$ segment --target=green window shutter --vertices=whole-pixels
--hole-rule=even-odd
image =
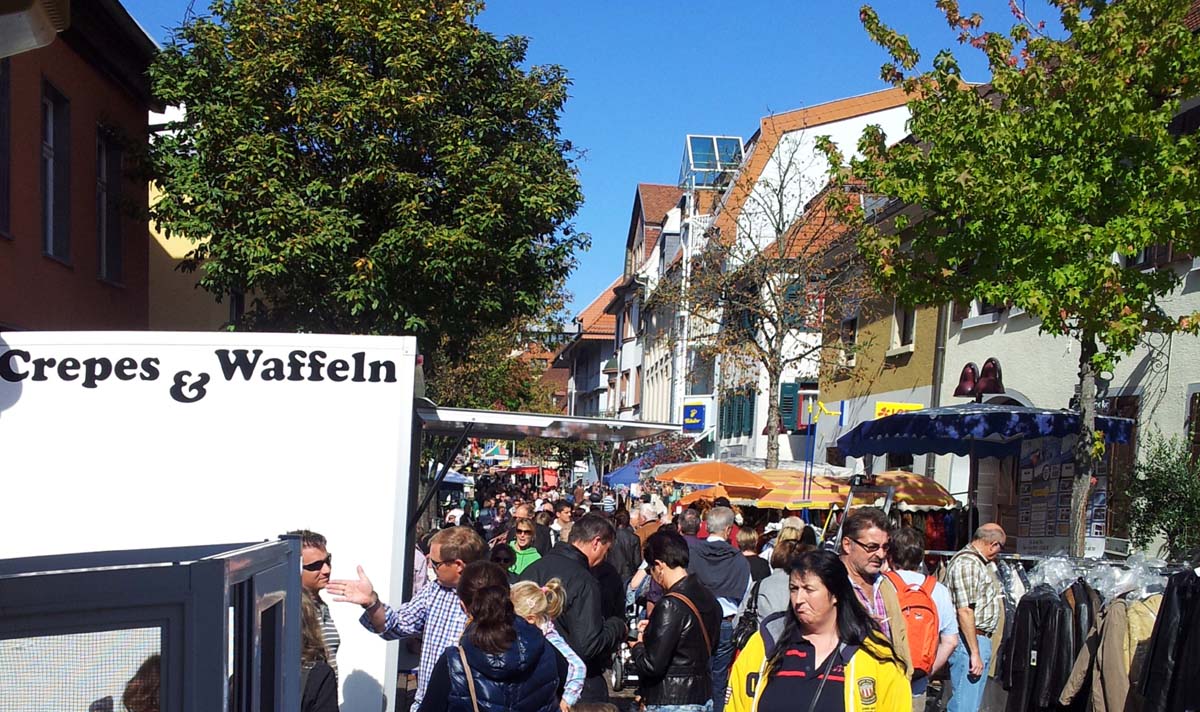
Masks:
[[[727,394],[722,399],[720,408],[721,434],[721,438],[727,438],[731,435],[732,427],[732,398]]]
[[[783,429],[789,431],[797,429],[799,420],[799,383],[781,383],[780,388],[779,411]]]
[[[739,394],[734,397],[735,409],[735,415],[733,431],[734,436],[740,436],[744,428],[745,404],[745,395]]]
[[[751,391],[747,397],[747,412],[743,434],[748,436],[753,434],[754,422],[755,417],[756,391]]]

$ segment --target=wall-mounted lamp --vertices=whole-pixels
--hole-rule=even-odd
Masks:
[[[959,384],[952,395],[958,397],[974,397],[977,403],[981,402],[984,395],[1005,393],[1002,378],[1002,371],[1000,363],[995,357],[989,357],[984,363],[981,371],[974,362],[967,363],[963,368],[960,374]]]

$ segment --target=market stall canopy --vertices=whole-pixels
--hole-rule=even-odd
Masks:
[[[658,444],[650,448],[647,452],[604,476],[604,484],[611,486],[629,486],[640,481],[643,464],[648,456],[659,453],[663,448],[662,444]]]
[[[757,498],[761,490],[753,488],[726,487],[721,484],[694,491],[683,497],[678,503],[684,507],[700,501],[712,502],[718,498],[725,497],[732,505],[757,506]]]
[[[673,482],[678,484],[734,486],[764,492],[770,488],[770,482],[748,470],[718,461],[706,461],[683,466],[661,474],[656,479],[661,482]]]
[[[552,414],[538,414],[502,411],[440,407],[427,402],[416,406],[416,413],[422,422],[425,434],[457,437],[462,435],[470,425],[470,437],[487,439],[518,440],[533,437],[573,441],[622,442],[650,437],[664,433],[680,431],[681,425],[593,418],[583,418]]]
[[[934,480],[914,473],[899,471],[890,471],[876,475],[870,489],[855,495],[852,505],[871,506],[879,504],[883,498],[879,490],[890,487],[894,489],[893,506],[902,511],[928,511],[955,508],[960,504],[948,491]],[[758,501],[758,507],[781,509],[834,509],[843,507],[850,492],[850,478],[821,475],[815,475],[808,498],[803,497],[803,474],[780,484]]]
[[[1079,433],[1080,417],[1078,412],[986,403],[966,403],[898,413],[876,420],[861,423],[838,439],[838,447],[847,456],[898,454],[953,454],[963,456],[973,453],[976,457],[1009,457],[1017,454],[1023,438],[1060,437]],[[1125,443],[1131,439],[1134,422],[1130,419],[1098,416],[1095,424],[1108,442]]]

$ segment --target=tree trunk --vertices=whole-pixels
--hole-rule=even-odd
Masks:
[[[765,461],[766,469],[777,469],[779,462],[779,444],[780,424],[779,407],[781,368],[773,365],[767,369],[768,373],[768,387],[767,391],[768,400],[767,423],[767,449]]]
[[[1075,469],[1071,500],[1070,541],[1070,555],[1078,557],[1084,556],[1085,538],[1088,526],[1086,509],[1092,485],[1092,475],[1095,469],[1093,446],[1095,439],[1096,395],[1096,371],[1092,359],[1098,351],[1094,334],[1084,333],[1080,335],[1081,352],[1079,363],[1079,396],[1080,428],[1075,450]]]

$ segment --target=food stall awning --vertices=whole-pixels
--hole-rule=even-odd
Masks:
[[[948,491],[933,479],[909,472],[891,471],[877,474],[870,490],[855,494],[854,506],[876,506],[882,498],[877,491],[889,487],[894,489],[894,506],[901,511],[930,511],[955,508],[959,503]],[[778,483],[772,491],[758,501],[758,507],[782,509],[837,509],[843,507],[851,487],[849,478],[814,475],[808,497],[804,497],[802,473],[796,473],[800,475]],[[764,474],[767,479],[773,479]]]
[[[680,432],[680,425],[558,415],[441,407],[430,404],[416,406],[416,412],[421,421],[425,434],[459,437],[470,427],[470,437],[488,439],[519,440],[529,437],[535,437],[573,441],[623,442],[651,437],[664,433]]]

